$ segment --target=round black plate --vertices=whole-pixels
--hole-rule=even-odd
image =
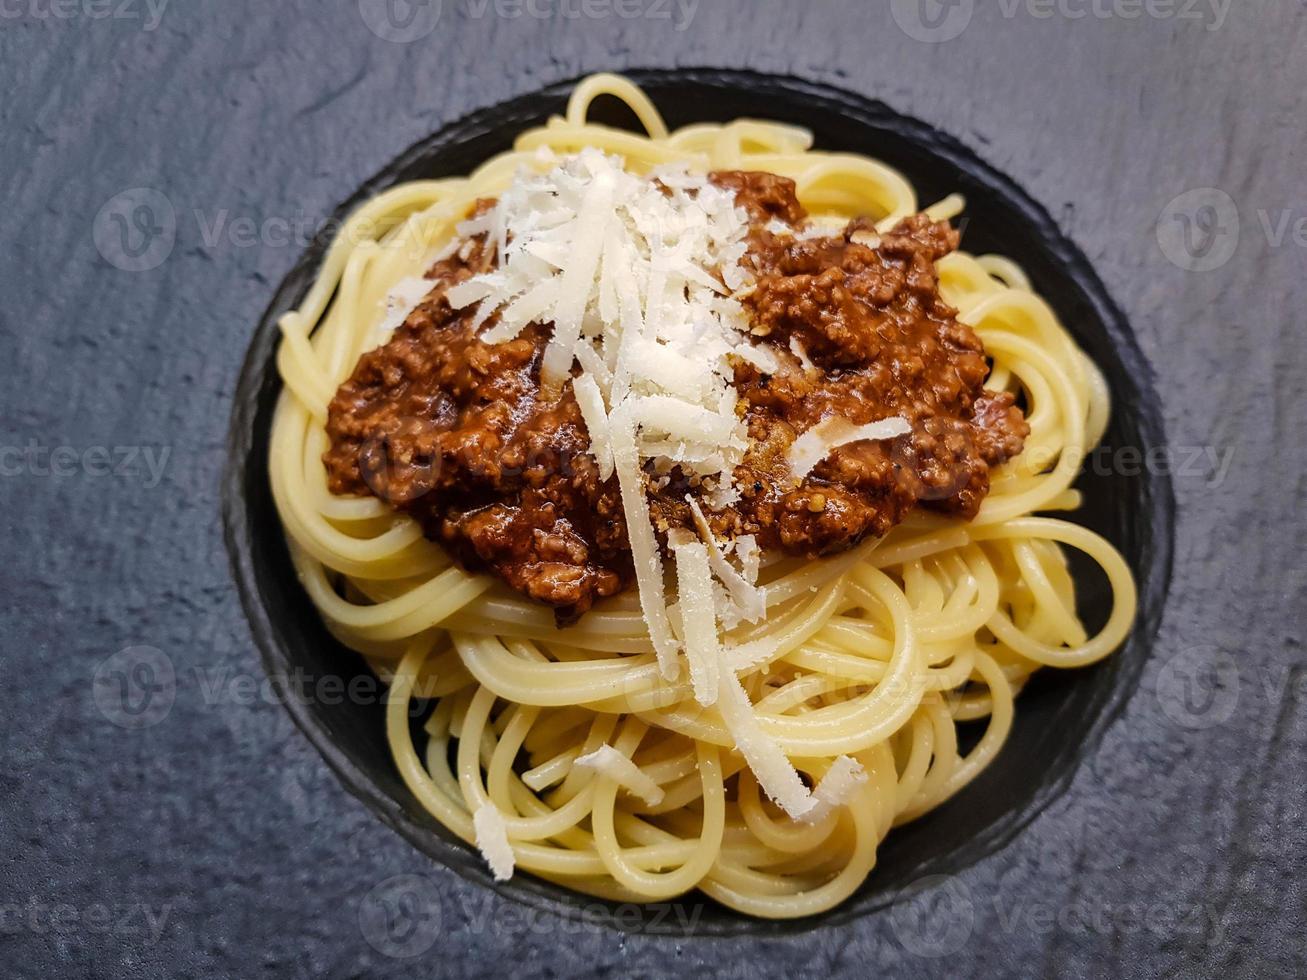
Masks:
[[[1045,209],[956,140],[883,104],[844,91],[791,78],[720,69],[629,72],[649,92],[671,125],[754,116],[796,123],[814,130],[817,148],[857,152],[884,160],[908,176],[924,205],[957,190],[968,199],[963,247],[974,253],[997,252],[1016,260],[1110,381],[1115,408],[1102,453],[1080,478],[1087,505],[1073,518],[1107,536],[1125,555],[1140,585],[1139,616],[1125,648],[1092,669],[1042,673],[1022,694],[1011,739],[995,764],[955,799],[885,840],[872,876],[846,904],[822,917],[784,924],[752,920],[710,903],[695,927],[700,934],[777,933],[837,922],[883,908],[925,876],[954,873],[1004,846],[1062,790],[1134,689],[1159,624],[1171,571],[1174,501],[1169,478],[1143,467],[1109,464],[1166,444],[1151,374],[1127,324],[1083,254],[1063,236]],[[236,393],[223,491],[226,538],[241,597],[267,670],[286,695],[287,708],[348,789],[419,849],[465,877],[535,907],[577,917],[596,901],[523,873],[504,884],[493,883],[478,854],[448,833],[413,800],[392,764],[384,733],[382,704],[312,696],[323,677],[352,678],[367,671],[360,657],[332,640],[296,579],[270,493],[266,460],[272,411],[281,388],[274,363],[279,315],[298,306],[313,281],[329,240],[317,239],[284,281],[254,335]],[[565,83],[471,115],[406,151],[338,210],[338,220],[373,195],[402,181],[463,174],[510,145],[517,134],[562,110],[573,83]],[[1091,627],[1105,619],[1105,587],[1092,570],[1078,567],[1078,602]],[[624,916],[603,918],[620,927]]]

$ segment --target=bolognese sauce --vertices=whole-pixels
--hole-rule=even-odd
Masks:
[[[990,468],[1018,454],[1030,429],[1010,394],[984,390],[988,369],[982,342],[941,298],[934,263],[958,247],[959,235],[946,224],[916,214],[881,236],[867,222],[853,221],[838,235],[812,234],[792,181],[769,174],[733,171],[711,174],[714,183],[733,192],[750,219],[748,265],[754,284],[740,294],[756,343],[771,348],[780,367],[771,373],[740,359],[731,365],[750,444],[734,474],[738,498],[724,507],[703,507],[714,533],[724,538],[753,535],[760,546],[807,558],[830,554],[887,532],[918,505],[971,519],[988,493]],[[374,495],[415,517],[428,537],[443,544],[467,567],[491,571],[521,593],[555,608],[560,623],[581,616],[597,599],[621,592],[633,579],[632,559],[617,478],[602,480],[571,385],[554,392],[540,386],[540,363],[549,338],[548,325],[533,324],[511,341],[493,345],[481,341],[471,310],[453,310],[444,295],[450,287],[495,266],[494,248],[474,237],[426,272],[432,290],[385,345],[364,355],[329,405],[326,465],[332,493]],[[861,424],[896,415],[911,423],[912,433],[887,442],[858,442],[836,448],[802,479],[795,479],[785,455],[797,437],[830,416]],[[648,504],[661,541],[673,529],[694,527],[686,497],[705,499],[701,482],[675,468],[664,474],[647,473]]]

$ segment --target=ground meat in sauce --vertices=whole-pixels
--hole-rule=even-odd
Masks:
[[[735,191],[751,222],[749,257],[758,284],[744,300],[756,341],[773,346],[784,367],[770,376],[741,361],[734,369],[752,443],[735,475],[742,500],[708,516],[718,535],[756,534],[760,546],[813,557],[850,547],[869,535],[883,535],[918,504],[966,518],[974,516],[989,488],[989,468],[1019,453],[1029,428],[1010,395],[982,389],[988,368],[980,340],[939,297],[934,262],[957,247],[958,232],[918,214],[878,239],[867,223],[855,220],[838,237],[806,239],[772,233],[775,220],[801,229],[807,220],[790,180],[764,173],[719,172],[713,182]],[[363,356],[330,405],[325,463],[333,493],[376,495],[415,516],[428,536],[448,546],[467,567],[494,571],[516,590],[555,608],[562,623],[630,584],[633,570],[616,478],[600,481],[581,414],[568,386],[560,395],[541,394],[538,369],[550,330],[536,324],[505,345],[484,345],[470,325],[471,311],[452,311],[442,296],[449,286],[491,267],[494,255],[477,241],[428,270],[434,289],[386,345]],[[914,433],[889,442],[857,443],[836,450],[796,486],[784,457],[796,436],[830,415],[859,424],[897,415],[912,422]],[[667,485],[649,493],[658,534],[692,525],[684,496],[700,492],[674,469]],[[814,366],[805,370],[797,350]]]
[[[328,425],[331,447],[325,455],[332,493],[374,494],[415,516],[427,536],[448,546],[467,566],[493,570],[516,589],[537,600],[579,614],[598,597],[618,593],[630,577],[630,556],[617,484],[600,482],[579,408],[570,392],[549,402],[541,399],[538,364],[549,334],[545,326],[533,325],[511,342],[491,346],[480,341],[465,314],[453,312],[442,296],[446,288],[490,267],[489,251],[476,241],[467,252],[439,261],[427,274],[438,285],[385,346],[364,355],[330,404]]]

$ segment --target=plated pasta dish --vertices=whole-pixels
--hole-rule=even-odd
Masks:
[[[271,487],[297,573],[327,627],[389,685],[386,738],[408,790],[434,818],[481,854],[497,880],[526,872],[583,893],[623,902],[661,902],[696,890],[751,917],[794,918],[835,908],[870,876],[884,837],[956,795],[1002,752],[1024,684],[1040,669],[1088,666],[1121,646],[1135,615],[1135,586],[1125,561],[1106,539],[1058,515],[1079,508],[1078,467],[1106,430],[1111,403],[1103,377],[1013,261],[964,251],[961,195],[921,203],[907,176],[870,157],[815,148],[808,131],[755,118],[669,129],[649,97],[624,77],[596,74],[575,87],[566,109],[467,176],[400,183],[362,205],[341,229],[303,303],[282,317],[278,367],[284,384],[270,436]],[[1093,636],[1078,614],[1071,550],[1097,563],[1112,593],[1111,613]],[[599,98],[624,102],[643,129],[634,133],[590,121]]]

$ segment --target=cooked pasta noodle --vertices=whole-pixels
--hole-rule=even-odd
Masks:
[[[720,705],[701,707],[688,677],[662,678],[637,597],[630,593],[605,601],[570,627],[557,628],[553,614],[485,575],[464,571],[408,517],[375,500],[329,493],[324,461],[328,404],[361,355],[382,341],[387,298],[396,283],[423,273],[479,198],[496,197],[522,167],[538,169],[540,147],[564,155],[590,146],[622,157],[634,173],[673,161],[694,169],[758,169],[791,178],[815,223],[836,227],[867,214],[884,230],[921,210],[910,183],[890,167],[862,156],[814,150],[809,132],[755,119],[669,130],[646,94],[626,79],[598,74],[576,87],[565,114],[519,136],[514,147],[465,177],[411,182],[386,191],[356,210],[325,256],[318,279],[298,309],[283,316],[278,366],[285,385],[272,427],[271,485],[297,571],[329,630],[391,684],[387,732],[397,768],[416,799],[453,833],[474,846],[482,807],[498,810],[517,868],[589,894],[622,901],[663,901],[695,889],[748,915],[782,919],[822,912],[845,900],[872,872],[879,844],[893,827],[923,815],[961,790],[993,761],[1013,725],[1014,699],[1036,669],[1081,667],[1109,655],[1126,637],[1135,609],[1135,587],[1125,561],[1105,539],[1046,513],[1076,509],[1078,464],[1105,432],[1110,404],[1102,377],[1013,262],[957,252],[938,262],[941,295],[980,336],[993,365],[988,387],[1020,394],[1031,429],[1024,453],[995,470],[989,495],[970,523],[917,511],[883,538],[821,562],[774,558],[760,572],[767,617],[731,630],[739,676],[760,727],[814,786],[843,755],[860,762],[867,779],[812,820],[794,821],[767,798],[727,732]],[[1112,614],[1094,637],[1079,620],[1065,549],[1079,549],[1102,568],[1112,592]],[[590,104],[612,96],[629,106],[647,132],[620,132],[588,121]],[[955,194],[925,210],[938,221],[960,214],[964,201]],[[430,702],[422,743],[409,730],[415,699]],[[957,725],[983,721],[985,733],[964,753]],[[605,765],[574,765],[594,753]]]

